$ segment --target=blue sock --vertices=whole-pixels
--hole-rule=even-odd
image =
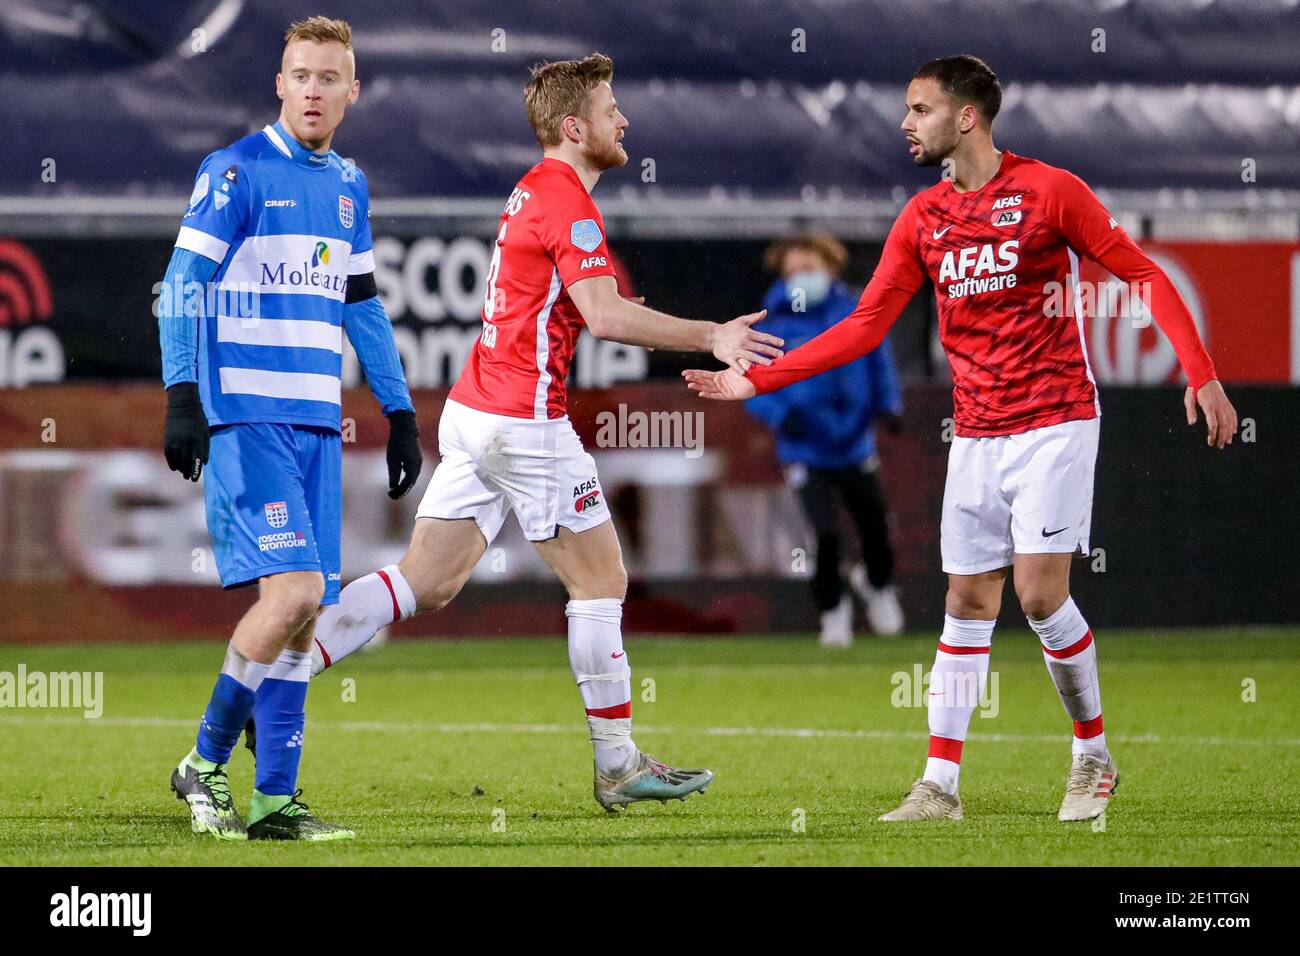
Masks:
[[[305,707],[311,663],[311,653],[285,650],[276,661],[258,690],[252,710],[257,725],[255,789],[264,795],[290,795],[295,792],[305,724]]]
[[[228,763],[234,747],[254,708],[256,692],[272,666],[251,661],[237,651],[232,644],[227,647],[226,657],[201,722],[195,747],[202,758],[220,764]]]

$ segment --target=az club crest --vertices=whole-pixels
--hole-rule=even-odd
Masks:
[[[288,514],[287,503],[284,501],[264,503],[265,516],[268,523],[272,528],[280,528],[286,526],[288,519]]]
[[[352,228],[354,222],[354,205],[352,199],[346,196],[340,195],[338,208],[339,218],[342,226],[346,229]]]

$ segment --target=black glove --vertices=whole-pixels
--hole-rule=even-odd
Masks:
[[[779,427],[781,434],[790,439],[799,439],[805,436],[807,432],[806,424],[802,411],[796,408],[789,411],[783,419]]]
[[[418,442],[419,432],[414,413],[409,411],[397,411],[389,414],[390,431],[386,454],[390,489],[388,494],[391,499],[401,498],[414,486],[422,468],[422,453]]]
[[[169,468],[180,473],[191,481],[198,481],[203,465],[207,463],[209,456],[210,432],[202,406],[196,382],[181,382],[167,389],[168,400],[164,439],[164,452]]]

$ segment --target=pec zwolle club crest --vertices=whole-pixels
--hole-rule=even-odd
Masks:
[[[345,228],[352,228],[354,221],[354,205],[352,199],[346,196],[340,195],[338,208],[341,225]]]
[[[288,519],[288,511],[286,501],[265,503],[264,508],[266,520],[272,528],[280,528],[286,526]]]

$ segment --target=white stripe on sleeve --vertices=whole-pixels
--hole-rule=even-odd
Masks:
[[[188,226],[181,226],[175,243],[175,247],[191,251],[210,259],[220,264],[224,261],[226,254],[231,244],[212,235]]]
[[[348,263],[348,275],[361,275],[375,271],[373,250],[368,250],[364,252],[351,254]]]

